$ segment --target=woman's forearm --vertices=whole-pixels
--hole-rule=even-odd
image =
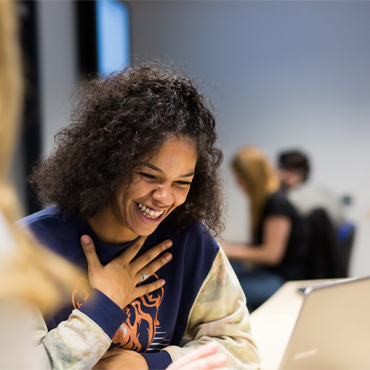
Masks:
[[[274,254],[269,251],[264,245],[256,246],[251,246],[239,244],[221,243],[221,245],[225,252],[229,260],[247,263],[254,263],[266,265],[274,265],[277,263],[277,259]]]
[[[279,216],[271,216],[264,221],[263,228],[263,244],[255,246],[250,246],[239,244],[220,243],[229,259],[241,262],[248,262],[266,265],[276,265],[280,263],[284,256],[291,229],[291,222],[287,217]]]

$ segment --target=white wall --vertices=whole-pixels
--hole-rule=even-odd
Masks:
[[[247,202],[232,180],[227,164],[235,150],[243,144],[253,144],[264,148],[272,160],[277,152],[288,147],[300,147],[309,153],[314,164],[313,180],[330,187],[337,194],[349,193],[356,199],[350,215],[358,222],[359,228],[352,264],[352,275],[370,275],[370,170],[367,162],[370,157],[370,146],[367,142],[370,132],[370,44],[368,40],[370,33],[370,2],[344,1],[160,1],[128,1],[131,12],[132,53],[142,59],[155,56],[165,59],[170,59],[183,66],[185,71],[203,81],[206,87],[199,85],[211,98],[217,112],[220,143],[225,155],[224,175],[229,179],[226,189],[229,209],[225,239],[245,241],[247,237]],[[45,152],[50,151],[53,136],[58,128],[65,124],[67,110],[66,99],[76,80],[76,63],[73,22],[74,14],[71,1],[40,1],[42,59],[44,136]]]
[[[68,123],[69,111],[69,96],[75,87],[78,79],[77,73],[76,18],[74,2],[69,0],[50,0],[46,1],[38,1],[37,6],[39,49],[40,77],[41,107],[41,119],[43,123],[42,138],[43,152],[46,154],[50,152],[54,142],[54,136],[59,129]]]
[[[247,202],[233,182],[228,167],[229,160],[237,148],[246,144],[253,144],[265,149],[272,161],[280,149],[295,147],[303,148],[310,154],[314,167],[313,180],[329,187],[338,195],[351,194],[356,202],[350,213],[359,226],[352,264],[352,275],[370,274],[370,170],[368,162],[370,155],[370,48],[370,2],[340,1],[285,2],[247,1],[134,1],[130,3],[132,24],[132,51],[135,57],[143,58],[155,56],[173,61],[204,82],[217,111],[220,143],[225,155],[224,171],[230,179],[227,188],[229,211],[225,238],[236,241],[245,241],[247,237]]]

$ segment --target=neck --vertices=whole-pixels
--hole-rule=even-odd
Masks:
[[[298,180],[299,181],[295,181],[289,185],[289,188],[293,189],[300,186],[302,183],[302,182]]]
[[[109,208],[103,212],[95,215],[87,220],[88,223],[100,240],[106,243],[111,244],[123,244],[131,241],[137,238],[138,235],[134,234],[131,230],[121,224],[114,215]]]

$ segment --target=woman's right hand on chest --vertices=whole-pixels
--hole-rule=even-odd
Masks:
[[[164,280],[160,279],[150,283],[138,285],[144,277],[153,275],[158,270],[172,259],[172,253],[166,253],[158,259],[157,256],[167,249],[172,246],[172,241],[168,240],[163,241],[150,249],[134,260],[133,260],[141,248],[147,237],[140,237],[119,255],[106,265],[102,266],[96,253],[94,244],[91,238],[87,235],[83,235],[80,240],[88,263],[88,274],[90,285],[92,289],[96,288],[102,292],[123,309],[134,300],[159,288],[165,284]]]

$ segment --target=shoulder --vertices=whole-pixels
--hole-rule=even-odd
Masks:
[[[265,208],[265,212],[264,212],[266,216],[270,215],[274,215],[289,216],[294,215],[296,212],[294,208],[285,195],[282,191],[277,191],[269,196],[266,202]]]
[[[70,222],[68,218],[66,218],[58,207],[51,207],[30,215],[18,221],[16,225],[20,228],[27,228],[31,230],[39,242],[56,251],[64,254],[66,246],[70,245],[74,245],[75,241],[79,241],[78,233]]]
[[[23,218],[17,222],[17,226],[21,228],[26,226],[38,228],[37,227],[43,224],[48,224],[59,223],[63,218],[61,211],[56,207],[51,207],[32,214]]]
[[[208,260],[213,262],[220,248],[220,246],[204,224],[200,223],[193,224],[183,229],[179,229],[170,224],[166,224],[158,230],[158,240],[163,240],[166,238],[171,239],[177,252],[182,253],[185,259],[190,261],[196,259],[197,261]]]
[[[62,229],[65,231],[66,227],[68,229],[71,227],[69,222],[63,215],[59,208],[55,207],[51,207],[35,213],[28,216],[22,219],[17,222],[17,226],[20,228],[28,227],[30,229],[37,235],[43,233],[54,233]]]
[[[187,227],[183,229],[179,229],[171,225],[167,225],[160,229],[160,234],[165,235],[172,237],[175,241],[183,244],[187,246],[191,246],[195,243],[199,246],[201,245],[207,248],[218,250],[219,246],[215,239],[204,224],[200,223],[195,223],[197,224],[192,224]]]
[[[281,204],[286,205],[284,204],[289,204],[289,201],[288,201],[286,196],[283,191],[279,190],[271,194],[267,199],[266,204],[269,205]]]

